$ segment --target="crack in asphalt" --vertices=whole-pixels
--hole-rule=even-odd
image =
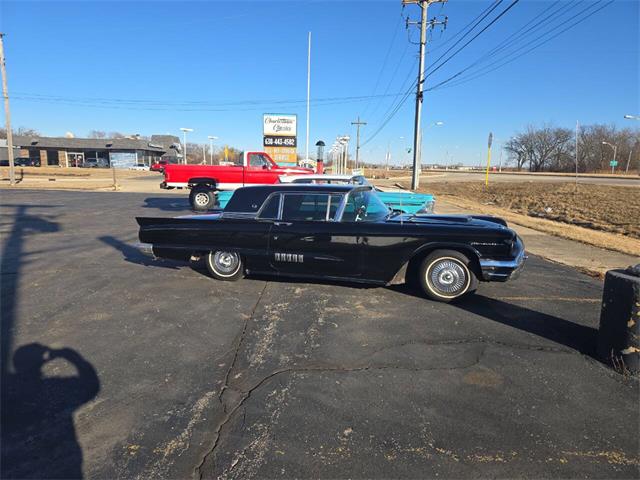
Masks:
[[[229,385],[228,384],[231,373],[234,368],[241,348],[244,340],[249,323],[254,317],[257,309],[263,297],[269,283],[266,281],[252,309],[251,313],[245,320],[241,331],[238,336],[237,343],[231,363],[225,375],[224,383],[218,395],[218,400],[222,407],[224,412],[227,416],[224,421],[219,424],[215,431],[216,438],[212,447],[209,451],[204,454],[200,462],[195,468],[194,473],[198,478],[202,479],[202,473],[201,469],[209,455],[215,450],[219,441],[221,429],[228,420],[231,414],[237,410],[237,406],[230,415],[227,411],[226,405],[223,399],[224,392],[228,389]]]
[[[242,396],[235,406],[228,412],[225,405],[223,405],[226,415],[216,428],[215,433],[216,437],[212,448],[204,454],[201,461],[195,470],[197,479],[202,479],[204,474],[202,469],[207,459],[211,457],[215,452],[220,442],[223,428],[233,419],[236,412],[244,406],[254,392],[276,377],[284,374],[295,373],[323,373],[330,372],[347,373],[390,370],[415,371],[414,372],[441,370],[457,370],[470,368],[478,364],[484,355],[486,350],[486,344],[473,361],[461,366],[444,366],[415,368],[389,365],[365,365],[357,367],[323,366],[290,367],[277,370],[264,377],[260,380],[252,387],[245,391],[241,392]],[[224,389],[228,387],[225,383]],[[221,395],[219,400],[222,402]]]
[[[412,340],[379,349],[361,358],[363,360],[377,353],[382,351],[414,344],[422,344],[431,346],[450,345],[465,345],[480,344],[484,346],[473,361],[467,364],[458,366],[408,367],[389,365],[366,365],[349,367],[325,365],[290,367],[277,370],[264,377],[247,390],[239,391],[241,397],[233,408],[229,409],[223,399],[223,392],[230,388],[228,381],[235,366],[249,323],[253,318],[267,285],[265,285],[253,309],[251,316],[247,318],[241,332],[232,363],[225,377],[225,383],[219,395],[219,400],[226,415],[215,429],[215,440],[212,447],[204,454],[201,461],[195,469],[196,478],[202,479],[204,475],[202,469],[207,460],[214,455],[222,437],[222,430],[234,417],[237,411],[244,406],[254,392],[276,377],[286,374],[295,373],[324,373],[328,372],[347,373],[392,370],[412,371],[417,372],[441,370],[456,370],[467,369],[479,364],[487,349],[487,345],[545,352],[578,355],[589,359],[591,358],[572,349],[549,346],[504,342],[484,338],[449,340],[431,342],[424,340]]]

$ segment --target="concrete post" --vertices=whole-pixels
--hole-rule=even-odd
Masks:
[[[600,359],[614,368],[619,372],[635,374],[640,373],[640,264],[634,267],[630,267],[625,270],[612,270],[607,272],[605,280],[598,338],[597,352]]]

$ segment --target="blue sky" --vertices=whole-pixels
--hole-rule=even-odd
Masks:
[[[393,163],[408,163],[413,126],[414,98],[409,98],[379,134],[369,139],[385,119],[385,114],[401,97],[376,97],[369,99],[344,99],[350,97],[401,93],[417,71],[417,44],[417,29],[406,31],[401,14],[417,19],[420,11],[414,4],[402,9],[400,0],[358,1],[261,1],[131,2],[127,1],[0,2],[0,29],[4,32],[13,125],[36,128],[46,135],[64,135],[68,130],[81,137],[91,129],[132,133],[178,133],[181,126],[195,129],[189,140],[205,142],[207,135],[219,136],[218,142],[248,149],[261,147],[262,113],[297,113],[299,151],[304,152],[307,32],[312,31],[311,144],[320,138],[329,144],[341,133],[356,137],[351,123],[359,114],[365,122],[361,155],[367,161],[382,161],[390,143]],[[492,130],[498,143],[529,124],[550,123],[566,127],[597,122],[633,127],[623,114],[639,114],[640,1],[616,0],[584,22],[510,64],[468,82],[428,92],[425,97],[424,162],[451,162],[478,163],[485,153],[487,134]],[[594,10],[609,0],[569,0],[553,1],[523,0],[427,80],[427,88],[465,68],[539,14],[557,12],[531,32],[530,40],[591,5]],[[446,5],[432,4],[428,17],[448,15],[447,31],[435,30],[431,33],[427,66],[441,55],[458,39],[449,40],[494,0],[450,0]],[[515,43],[488,62],[496,61],[520,45]],[[506,8],[513,0],[504,0],[489,18]],[[444,122],[443,126],[429,128],[435,121]]]

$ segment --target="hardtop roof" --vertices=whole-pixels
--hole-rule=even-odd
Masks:
[[[228,212],[250,212],[254,213],[258,211],[268,196],[274,193],[336,193],[344,194],[358,188],[370,188],[370,187],[348,184],[275,184],[271,185],[267,185],[243,187],[236,190],[223,211]]]

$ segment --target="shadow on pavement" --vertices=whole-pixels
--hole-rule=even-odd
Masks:
[[[173,197],[149,197],[144,200],[143,208],[150,208],[163,211],[174,212],[183,212],[187,214],[193,213],[190,207],[188,196],[182,197],[175,196]]]
[[[121,252],[127,262],[145,266],[149,266],[173,269],[177,269],[184,263],[176,263],[163,259],[154,259],[144,254],[135,247],[112,236],[102,236],[97,238],[104,243]]]
[[[495,322],[527,332],[573,349],[583,354],[596,358],[597,329],[524,307],[478,294],[473,294],[450,304],[452,306]],[[417,286],[409,284],[389,287],[390,289],[410,295],[425,298]]]
[[[44,205],[3,205],[2,226],[10,226],[10,230],[3,238],[0,272],[1,302],[0,306],[1,322],[0,335],[1,339],[0,444],[0,478],[82,478],[82,452],[76,436],[72,415],[75,409],[95,397],[99,390],[99,382],[95,369],[75,351],[70,349],[52,349],[37,343],[23,345],[13,351],[13,336],[16,328],[18,304],[20,296],[20,278],[23,267],[29,262],[28,257],[34,254],[25,252],[24,247],[28,237],[61,231],[59,224],[48,218],[30,213],[31,209],[42,210],[56,207]],[[70,377],[55,377],[45,376],[43,370],[46,364],[56,358],[70,363],[77,370],[77,375]],[[9,365],[9,359],[12,352],[13,372]]]
[[[82,451],[76,437],[73,416],[75,410],[95,397],[101,388],[95,368],[74,350],[69,348],[51,349],[36,342],[18,347],[13,356],[14,373],[5,373],[2,392],[2,467],[1,478],[82,478]],[[60,377],[44,377],[45,364],[60,358],[72,365],[78,373],[74,376]]]
[[[56,232],[60,230],[58,223],[37,215],[29,214],[28,210],[34,208],[43,209],[56,207],[51,206],[15,205],[7,204],[3,205],[2,214],[3,225],[10,225],[10,231],[3,238],[2,252],[0,259],[0,273],[1,277],[0,288],[1,299],[0,304],[1,325],[0,330],[1,371],[3,381],[8,369],[8,360],[12,347],[13,330],[15,326],[17,305],[19,297],[19,280],[22,267],[29,261],[25,258],[29,255],[23,251],[26,238],[33,235]]]

